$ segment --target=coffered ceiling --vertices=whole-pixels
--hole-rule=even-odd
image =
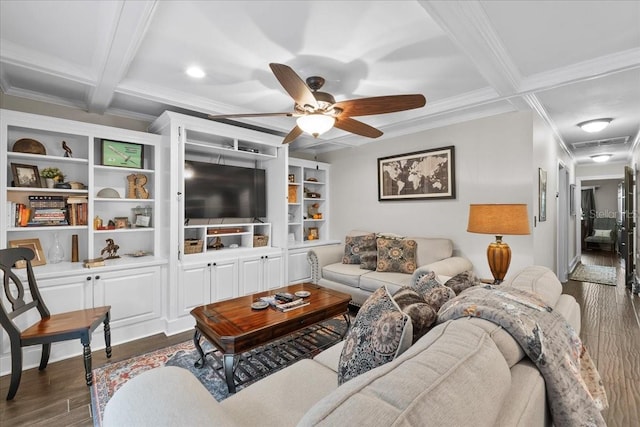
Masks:
[[[386,138],[505,112],[535,110],[546,121],[578,163],[590,162],[590,155],[601,152],[614,153],[613,161],[628,161],[632,146],[639,141],[640,119],[640,1],[200,1],[25,1],[1,0],[0,5],[0,87],[5,94],[74,107],[94,113],[122,116],[151,121],[166,109],[191,114],[224,114],[292,111],[292,101],[269,70],[269,62],[288,64],[303,78],[317,74],[327,79],[323,89],[341,100],[373,96],[420,93],[427,97],[427,106],[417,110],[358,118],[383,131]],[[334,129],[316,139],[306,135],[292,143],[292,149],[318,152],[365,144],[371,140]],[[285,135],[296,124],[291,117],[245,118],[238,121]],[[577,127],[577,123],[601,117],[613,118],[609,128],[591,135]],[[207,76],[195,81],[183,72],[190,65],[200,65]]]

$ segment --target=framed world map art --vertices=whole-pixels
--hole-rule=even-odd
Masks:
[[[429,150],[378,158],[378,200],[382,201],[399,200],[433,199],[455,199],[455,150],[453,145]]]

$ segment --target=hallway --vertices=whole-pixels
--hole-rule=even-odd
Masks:
[[[582,323],[580,336],[595,362],[602,378],[608,396],[610,407],[604,414],[608,426],[640,426],[640,296],[631,294],[624,286],[624,271],[617,256],[609,252],[597,251],[590,251],[582,254],[582,264],[589,265],[615,266],[617,270],[617,287],[570,280],[564,284],[563,293],[573,295],[581,306]]]

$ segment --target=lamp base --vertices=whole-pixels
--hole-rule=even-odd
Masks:
[[[487,255],[488,263],[496,284],[503,281],[509,268],[511,257],[511,249],[506,243],[502,242],[502,236],[496,236],[496,241],[490,244],[487,249]]]

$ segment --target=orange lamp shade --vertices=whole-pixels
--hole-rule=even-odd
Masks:
[[[525,235],[530,234],[529,222],[526,204],[470,204],[469,219],[467,231],[475,233],[488,234],[496,235],[496,241],[490,244],[487,250],[487,257],[489,266],[496,283],[502,282],[507,273],[511,258],[511,249],[506,243],[502,242],[502,235]]]

